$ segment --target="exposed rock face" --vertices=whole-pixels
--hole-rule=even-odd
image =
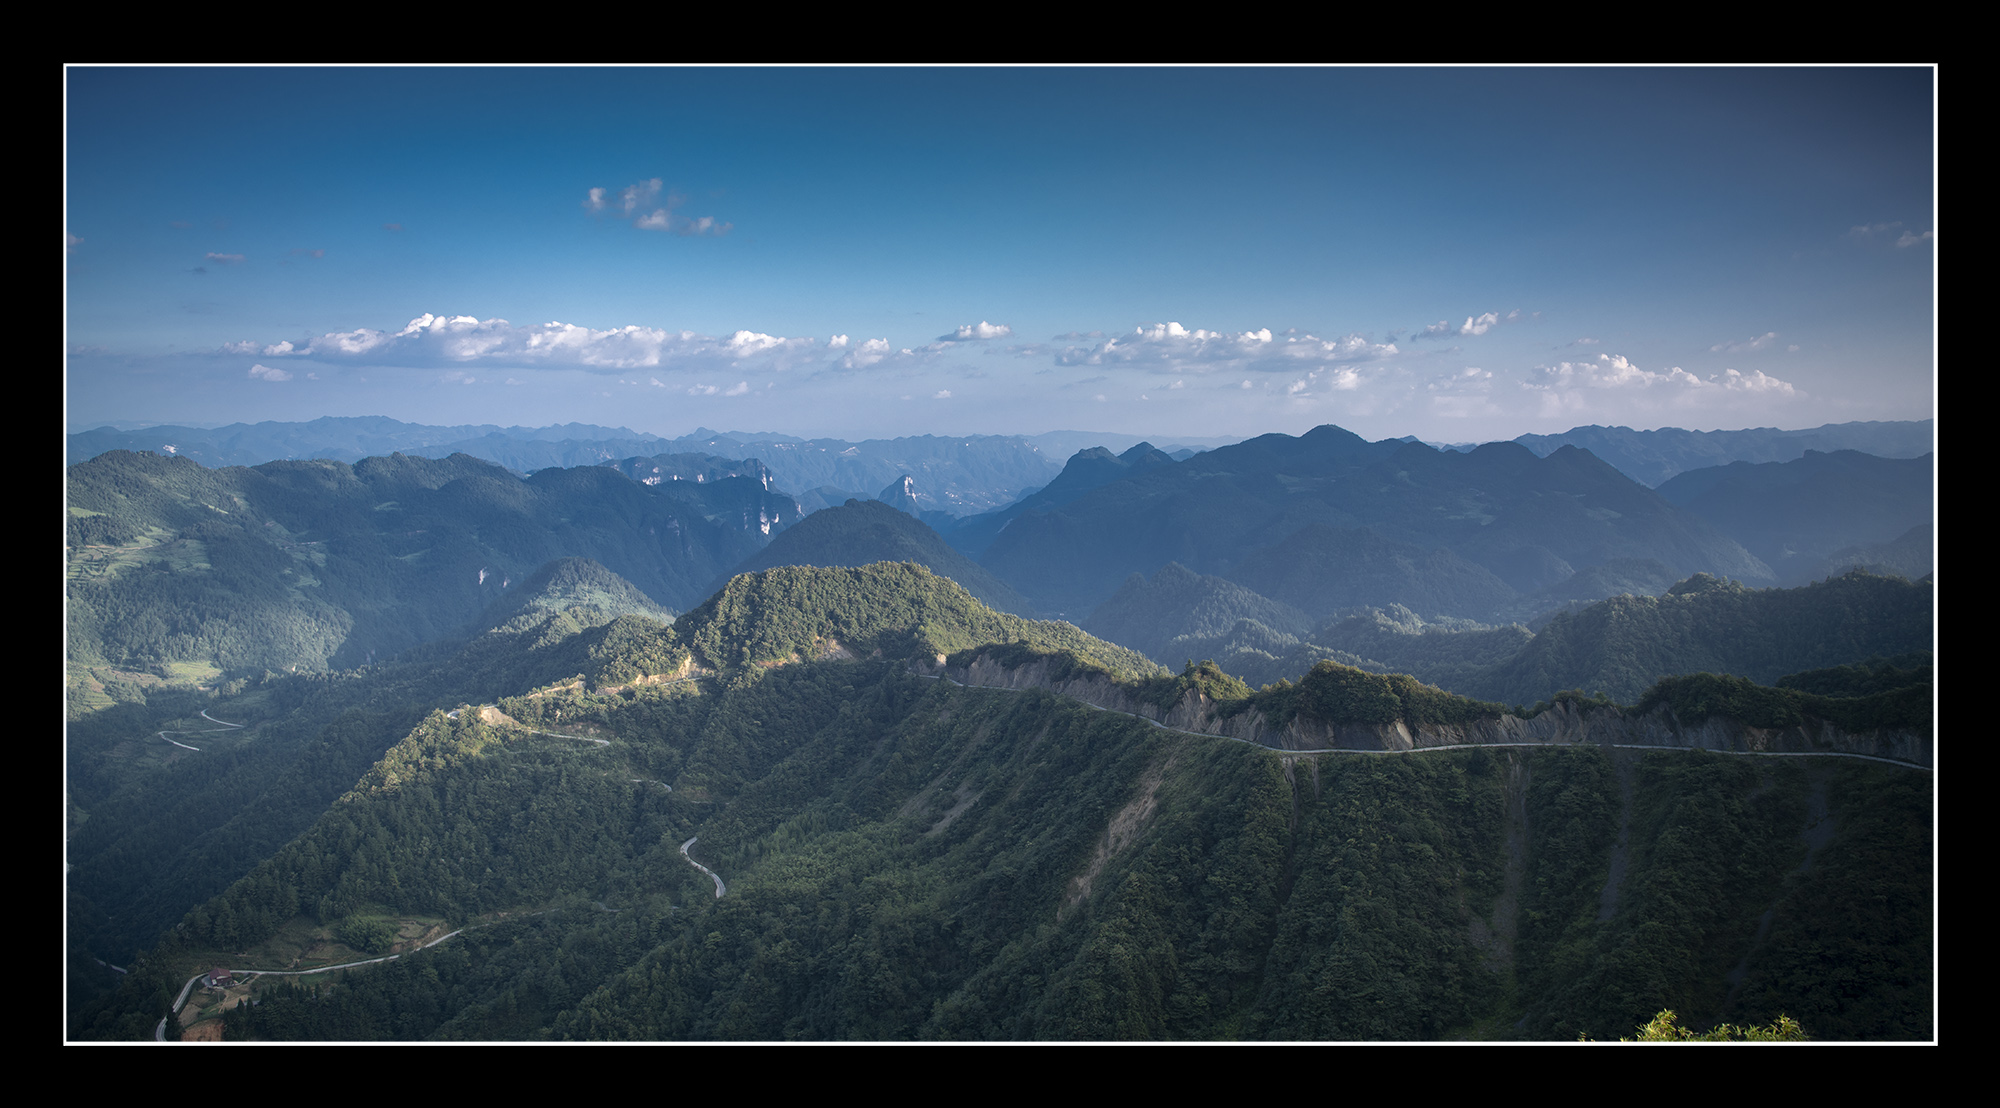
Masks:
[[[1413,730],[1406,724],[1334,724],[1300,716],[1281,728],[1271,726],[1262,713],[1254,710],[1224,717],[1215,702],[1192,690],[1168,710],[1134,697],[1129,689],[1101,676],[1053,679],[1046,660],[1009,668],[981,653],[966,666],[918,666],[918,670],[965,685],[1020,690],[1039,687],[1101,708],[1144,718],[1166,728],[1239,740],[1287,751],[1349,750],[1382,752],[1470,745],[1536,744],[1559,745],[1584,743],[1785,754],[1836,753],[1867,755],[1930,767],[1933,761],[1935,735],[1896,730],[1848,733],[1820,720],[1785,729],[1762,729],[1715,716],[1696,724],[1684,724],[1665,706],[1645,715],[1631,715],[1614,707],[1583,710],[1564,702],[1527,720],[1508,714],[1459,725],[1426,725]]]
[[[920,515],[921,509],[915,489],[915,483],[912,477],[906,475],[884,488],[875,499],[913,516]]]

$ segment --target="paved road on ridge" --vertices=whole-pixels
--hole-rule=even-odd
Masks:
[[[1076,698],[1071,698],[1096,710],[1111,712],[1147,722],[1159,729],[1181,734],[1238,742],[1285,754],[1329,754],[1384,755],[1410,754],[1437,751],[1507,748],[1543,748],[1565,744],[1539,742],[1459,744],[1411,748],[1406,750],[1371,750],[1347,748],[1328,748],[1289,750],[1231,736],[1189,731],[1169,727],[1156,720],[1135,713],[1112,709]],[[1789,757],[1850,757],[1928,771],[1931,767],[1877,756],[1846,752],[1708,751],[1712,753]],[[914,674],[920,677],[945,680],[962,688],[982,688],[1003,691],[1024,691],[1003,686],[983,686],[969,685],[944,675]],[[1608,744],[1617,749],[1664,750],[1687,750],[1691,747],[1639,744]]]

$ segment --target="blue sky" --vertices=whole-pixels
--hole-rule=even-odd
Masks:
[[[1593,423],[1714,429],[1935,415],[1935,75],[1929,68],[1787,69],[928,69],[71,68],[66,74],[66,420],[71,431],[114,421],[207,423],[372,414],[425,423],[599,423],[676,436],[700,426],[850,438],[1087,429],[1160,436],[1244,436],[1335,423],[1370,437],[1481,441]]]

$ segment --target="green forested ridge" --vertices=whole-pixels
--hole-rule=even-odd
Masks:
[[[739,576],[679,621],[679,633],[709,666],[719,668],[814,657],[835,642],[852,652],[899,658],[945,654],[981,644],[1023,642],[1049,649],[1068,649],[1111,671],[1150,675],[1159,667],[1134,652],[1092,638],[1067,623],[1029,620],[988,609],[957,584],[913,563],[882,563],[858,568],[789,566]]]
[[[940,576],[953,579],[988,607],[1004,612],[1031,617],[1034,609],[1016,591],[951,546],[924,522],[883,502],[848,499],[844,504],[817,511],[776,537],[770,545],[732,569],[731,576],[784,565],[837,566],[857,567],[885,561],[920,563]]]
[[[1729,673],[1767,684],[1792,673],[1852,663],[1870,657],[1930,649],[1933,633],[1933,588],[1929,580],[1914,582],[1857,571],[1795,589],[1756,589],[1698,574],[1659,597],[1618,597],[1552,620],[1511,660],[1464,679],[1460,692],[1516,702],[1544,695],[1548,689],[1581,687],[1602,692],[1630,704],[1664,676],[1702,672]]]
[[[229,1017],[228,1036],[739,1039],[1086,1038],[1572,1038],[1633,1027],[1670,1006],[1693,1026],[1797,1016],[1823,1038],[1926,1037],[1928,887],[1903,851],[1928,857],[1928,777],[1899,767],[1679,753],[1613,755],[1593,748],[1308,759],[1172,732],[1036,691],[973,690],[910,676],[898,659],[745,668],[727,682],[644,687],[598,696],[571,684],[497,705],[526,727],[606,738],[609,746],[537,735],[469,711],[422,721],[308,831],[189,917],[79,1033],[146,1035],[190,966],[284,956],[288,912],[338,938],[367,920],[417,918],[483,926],[372,977],[372,970],[274,988],[270,1002]],[[1327,712],[1388,713],[1393,682],[1329,666],[1296,697]],[[1849,927],[1834,905],[1886,894],[1879,910],[1902,918],[1889,932]],[[1795,947],[1757,936],[1761,913],[1814,940]],[[696,856],[730,883],[724,899],[677,852],[692,837]],[[1196,667],[1180,678],[1227,695],[1226,675]],[[1809,996],[1779,969],[1815,956]]]
[[[1704,673],[1663,679],[1642,697],[1635,710],[1642,714],[1668,705],[1683,724],[1693,724],[1716,716],[1764,728],[1800,727],[1808,717],[1823,720],[1851,733],[1894,728],[1928,732],[1932,725],[1932,688],[1928,665],[1907,674],[1905,684],[1864,695],[1843,697],[1812,694],[1793,687],[1765,687],[1740,677]]]
[[[1228,583],[1169,565],[1150,582],[1135,578],[1087,624],[1100,634],[1143,649],[1170,666],[1186,658],[1209,658],[1254,685],[1295,678],[1323,659],[1382,673],[1408,673],[1429,684],[1479,699],[1525,704],[1545,699],[1556,689],[1588,689],[1630,704],[1662,678],[1706,672],[1737,674],[1768,685],[1783,675],[1929,651],[1934,628],[1932,584],[1858,571],[1792,589],[1754,589],[1703,575],[1688,578],[1659,596],[1621,595],[1560,615],[1536,632],[1522,626],[1488,627],[1467,620],[1425,619],[1406,608],[1364,609],[1303,633],[1274,629],[1287,624],[1282,607]]]
[[[1426,682],[1470,697],[1513,703],[1533,703],[1560,689],[1588,689],[1631,704],[1662,678],[1701,673],[1735,674],[1767,685],[1789,674],[1855,665],[1869,658],[1908,658],[1930,651],[1934,627],[1932,584],[1854,571],[1816,584],[1790,589],[1753,589],[1698,574],[1659,597],[1617,596],[1552,620],[1538,632],[1421,619],[1404,609],[1372,610],[1331,622],[1306,639],[1293,639],[1250,624],[1216,640],[1188,640],[1179,644],[1254,682],[1267,683],[1326,659],[1379,672],[1407,672]],[[1799,691],[1851,698],[1860,692],[1800,687]],[[1910,685],[1913,681],[1891,677],[1873,693]]]
[[[1814,778],[1924,779],[1893,767],[1811,767],[1686,753],[1613,758],[1592,749],[1289,761],[1244,746],[1171,735],[1051,697],[917,681],[880,662],[789,666],[719,696],[624,700],[592,719],[636,748],[647,734],[679,758],[673,793],[627,780],[623,750],[508,737],[474,755],[480,727],[436,719],[411,738],[412,775],[324,820],[288,863],[326,890],[320,918],[337,921],[373,903],[393,912],[438,912],[449,898],[485,896],[454,873],[422,871],[404,840],[472,834],[427,828],[430,794],[481,834],[450,841],[447,869],[480,873],[493,892],[567,908],[537,921],[542,964],[481,942],[414,955],[395,980],[411,1010],[433,1013],[420,1028],[371,1015],[344,1034],[449,1036],[449,1022],[519,1037],[698,1039],[1572,1037],[1638,1025],[1664,1005],[1700,1021],[1763,1022],[1816,1004],[1789,990],[1730,989],[1738,964],[1761,986],[1765,962],[1789,953],[1755,939],[1757,914],[1775,905],[1782,919],[1869,876],[1839,870],[1866,856],[1860,800]],[[1911,946],[1848,963],[1849,977],[1818,1006],[1879,1024],[1823,1037],[1922,1036],[1929,983],[1904,976],[1925,954]],[[325,1037],[335,1016],[274,1007],[240,1033]],[[1601,910],[1619,828],[1618,765],[1638,781],[1614,912]],[[254,875],[183,930],[254,918],[264,877]],[[391,1011],[376,982],[353,974],[333,1012]],[[673,851],[698,831],[700,856],[731,883],[722,901]],[[816,708],[828,680],[873,692],[831,716]],[[516,969],[470,988],[468,951]],[[1840,831],[1807,843],[1817,789]],[[352,862],[314,870],[306,849],[351,850]],[[1913,793],[1889,819],[1921,829],[1923,797]],[[1925,889],[1909,884],[1894,907],[1922,915]],[[1760,852],[1743,868],[1745,840],[1799,845]],[[1509,803],[1519,806],[1526,837],[1510,844]],[[548,838],[569,842],[562,861],[535,847]],[[645,925],[629,929],[607,910],[638,911]]]

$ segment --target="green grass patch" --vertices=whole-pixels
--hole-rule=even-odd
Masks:
[[[161,668],[165,671],[162,675],[168,683],[182,683],[196,685],[211,682],[221,677],[224,671],[205,661],[177,661],[167,663]]]
[[[197,540],[179,538],[175,533],[162,528],[152,527],[132,542],[114,546],[88,546],[71,550],[66,571],[67,579],[72,581],[108,579],[123,571],[155,564],[163,564],[177,570],[210,570],[206,545]]]

